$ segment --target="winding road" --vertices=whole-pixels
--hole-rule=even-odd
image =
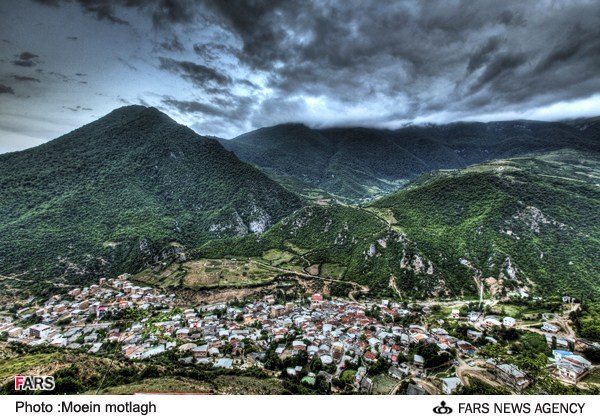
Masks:
[[[250,260],[250,262],[263,267],[272,269],[288,274],[297,276],[302,278],[315,280],[316,279],[325,281],[342,283],[349,284],[353,286],[358,289],[353,290],[349,292],[349,298],[356,303],[355,294],[359,292],[368,293],[369,291],[369,287],[355,282],[337,279],[327,278],[319,276],[309,274],[309,273],[300,272],[270,265],[256,260]]]

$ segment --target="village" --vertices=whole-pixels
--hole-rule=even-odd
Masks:
[[[540,328],[532,328],[509,316],[487,315],[481,310],[451,309],[443,320],[430,305],[421,306],[419,312],[401,303],[387,300],[358,302],[316,293],[291,301],[281,301],[271,293],[251,301],[184,307],[180,305],[175,294],[163,294],[159,289],[134,285],[127,273],[113,279],[102,278],[92,286],[72,289],[63,295],[55,295],[41,305],[28,306],[16,311],[12,317],[0,317],[0,335],[5,335],[6,341],[30,345],[49,345],[84,351],[92,355],[121,355],[131,360],[142,361],[171,352],[181,364],[199,364],[222,369],[247,369],[255,367],[281,378],[293,380],[310,387],[318,381],[326,383],[332,392],[382,393],[379,382],[383,377],[387,382],[385,394],[456,394],[474,378],[510,393],[523,393],[536,377],[529,371],[505,360],[510,356],[493,354],[491,347],[500,347],[497,339],[517,331],[543,336],[552,354],[547,356],[543,368],[548,375],[566,385],[578,385],[595,367],[576,350],[580,342],[561,327],[556,314],[544,314]],[[565,304],[576,302],[567,296],[562,298]]]

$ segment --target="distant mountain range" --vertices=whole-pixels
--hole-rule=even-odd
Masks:
[[[438,169],[458,168],[499,158],[506,158],[556,150],[567,147],[579,150],[600,150],[599,132],[600,122],[596,119],[579,119],[572,123],[521,121],[478,123],[457,123],[435,126],[412,126],[392,131],[361,128],[312,129],[300,124],[288,124],[259,129],[230,140],[219,140],[224,147],[234,152],[239,158],[260,168],[293,190],[299,192],[308,185],[319,188],[347,202],[363,202],[397,190],[418,175]]]
[[[73,277],[112,272],[134,271],[146,264],[183,252],[183,248],[195,246],[214,238],[261,232],[301,206],[300,199],[270,179],[260,171],[241,161],[214,140],[202,137],[155,109],[141,106],[130,106],[119,109],[96,121],[41,146],[20,152],[0,155],[0,273],[28,272],[49,277]]]
[[[98,275],[170,269],[169,283],[184,287],[186,273],[200,279],[208,270],[196,271],[186,260],[203,258],[224,259],[234,267],[239,257],[252,257],[254,285],[275,271],[293,271],[338,280],[330,283],[339,293],[347,294],[348,286],[367,286],[373,295],[389,297],[454,297],[477,293],[482,286],[487,293],[528,292],[585,294],[600,298],[600,188],[600,123],[598,118],[562,123],[519,121],[489,123],[458,123],[440,126],[408,127],[394,131],[359,128],[312,129],[296,123],[261,129],[228,141],[199,136],[152,107],[128,106],[114,111],[101,119],[36,148],[0,156],[0,275],[27,273],[23,277],[83,281]]]

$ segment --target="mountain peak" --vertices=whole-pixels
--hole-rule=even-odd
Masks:
[[[167,115],[154,107],[149,107],[141,105],[128,105],[115,109],[97,121],[109,121],[115,123],[120,123],[127,124],[141,119],[145,122],[153,121],[165,123],[165,122],[177,123]]]
[[[250,165],[242,162],[232,153],[225,150],[217,141],[199,136],[190,129],[177,123],[155,108],[140,106],[127,106],[115,110],[98,120],[40,146],[0,158],[0,273],[40,269],[56,276],[83,276],[123,271],[136,271],[147,263],[166,254],[163,250],[171,241],[193,249],[211,239],[261,232],[302,205],[299,198]],[[26,248],[8,244],[24,240],[29,243]],[[86,254],[93,254],[95,258],[87,258]]]

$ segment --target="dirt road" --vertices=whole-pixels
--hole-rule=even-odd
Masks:
[[[317,279],[330,282],[335,282],[349,284],[355,287],[357,289],[350,291],[348,296],[352,301],[356,302],[355,296],[358,292],[367,293],[369,292],[369,287],[355,282],[343,280],[322,277],[292,270],[285,269],[280,267],[272,266],[268,264],[255,260],[250,260],[250,262],[254,263],[260,266],[272,269],[288,274],[297,276],[302,278],[309,279]]]

